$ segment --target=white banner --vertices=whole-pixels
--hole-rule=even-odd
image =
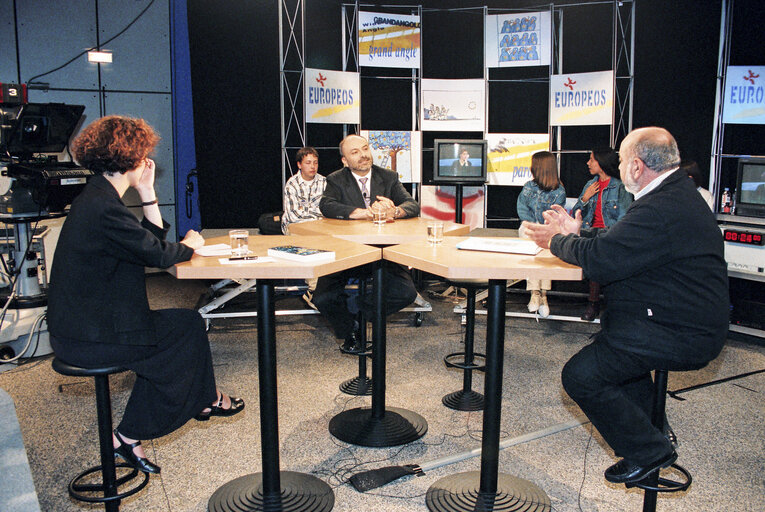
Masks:
[[[421,79],[421,106],[420,117],[422,130],[443,131],[484,131],[485,98],[486,82],[482,79],[465,79],[461,80],[433,79]]]
[[[495,15],[485,16],[485,51],[487,67],[512,67],[549,65],[551,49],[551,21],[550,11],[515,14]]]
[[[517,133],[519,134],[486,134],[488,145],[488,185],[506,185],[521,186],[532,178],[530,168],[532,155],[538,151],[549,151],[549,133],[540,134]]]
[[[729,124],[765,124],[765,66],[728,66],[726,75],[723,122]]]
[[[360,124],[360,74],[358,73],[305,68],[304,81],[305,121],[309,123]]]
[[[360,135],[368,140],[374,164],[397,172],[401,183],[419,183],[421,179],[421,132],[415,131],[385,131],[361,130]]]
[[[555,126],[600,125],[611,125],[613,116],[613,71],[572,74],[554,75],[550,76],[550,124]]]
[[[359,65],[395,68],[420,68],[420,16],[365,12],[359,11],[358,33]]]

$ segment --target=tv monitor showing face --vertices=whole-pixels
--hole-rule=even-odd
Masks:
[[[737,181],[737,214],[746,216],[765,217],[765,159],[753,159],[743,159],[739,161]]]
[[[433,180],[435,184],[481,184],[487,181],[487,141],[483,140],[455,139],[436,139],[434,143],[434,175]]]

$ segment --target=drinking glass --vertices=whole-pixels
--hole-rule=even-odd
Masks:
[[[443,229],[444,227],[443,222],[437,221],[430,221],[427,226],[427,239],[429,243],[433,244],[437,244],[443,242]]]
[[[248,244],[249,233],[247,230],[237,229],[235,230],[230,230],[229,234],[231,250],[231,257],[244,257],[248,255],[249,251]]]

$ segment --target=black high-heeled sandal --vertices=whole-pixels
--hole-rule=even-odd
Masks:
[[[195,419],[199,421],[207,421],[212,416],[220,416],[225,417],[232,416],[242,411],[245,407],[245,403],[243,399],[230,396],[229,397],[231,404],[229,408],[223,408],[223,393],[219,392],[217,403],[207,408],[211,410],[204,412],[206,411],[201,412],[195,416]]]
[[[145,473],[160,474],[161,468],[150,461],[147,458],[136,455],[133,450],[136,447],[141,445],[140,440],[129,444],[115,428],[114,434],[120,445],[114,449],[115,454],[121,458],[127,463],[136,469]]]

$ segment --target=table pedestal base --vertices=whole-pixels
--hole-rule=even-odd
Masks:
[[[340,440],[354,445],[370,447],[388,447],[402,445],[418,439],[427,432],[427,422],[423,417],[411,411],[389,406],[379,418],[373,417],[371,408],[357,408],[345,411],[330,419],[329,428],[330,433]]]
[[[280,474],[281,494],[265,496],[263,492],[262,473],[255,473],[232,480],[217,489],[208,502],[208,512],[234,511],[238,512],[253,511],[276,512],[330,512],[334,505],[334,494],[330,486],[321,480],[311,475],[281,470]]]
[[[372,394],[372,380],[366,377],[357,376],[347,380],[340,384],[339,389],[346,394],[356,396],[368,396]]]
[[[483,395],[472,390],[461,390],[445,395],[442,399],[442,403],[447,407],[454,410],[463,411],[476,411],[483,410],[484,406],[484,399]]]
[[[551,512],[551,505],[549,498],[544,491],[531,482],[506,474],[498,474],[497,492],[493,494],[486,494],[479,492],[480,484],[480,471],[471,471],[448,476],[440,479],[428,489],[426,497],[426,505],[431,512],[465,512],[469,511],[484,512],[516,511],[531,512]]]

